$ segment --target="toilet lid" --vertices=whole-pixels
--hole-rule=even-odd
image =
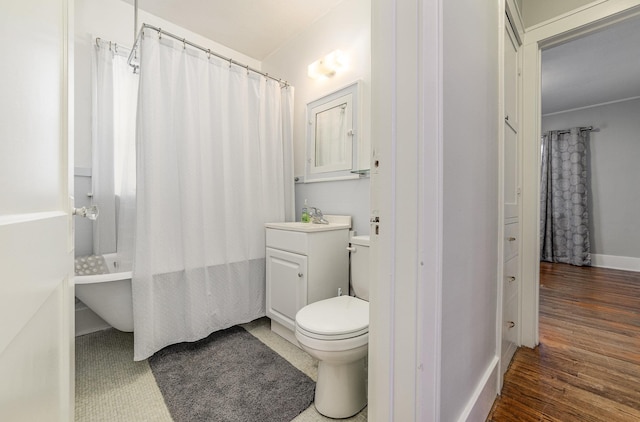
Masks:
[[[368,333],[369,317],[369,303],[358,298],[345,295],[328,299],[313,303],[302,308],[296,315],[296,326],[302,333],[308,336],[320,339],[344,339],[359,336]]]

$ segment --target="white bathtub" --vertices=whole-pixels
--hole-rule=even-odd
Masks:
[[[133,332],[133,315],[131,281],[132,271],[118,272],[118,263],[116,259],[116,254],[105,254],[104,258],[108,268],[112,272],[105,274],[75,276],[75,296],[111,326],[121,331],[128,332]]]

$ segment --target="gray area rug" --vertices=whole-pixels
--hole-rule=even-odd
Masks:
[[[193,343],[182,343],[166,347],[149,358],[149,363],[173,419],[177,422],[208,421],[220,421],[265,422],[290,421],[310,406],[314,398],[315,382],[241,327],[235,326],[225,330],[216,332],[204,339]]]

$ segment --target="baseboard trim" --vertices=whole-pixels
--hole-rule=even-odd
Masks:
[[[106,329],[112,327],[107,323],[84,304],[80,302],[80,304],[76,304],[75,315],[75,337]]]
[[[607,255],[599,254],[591,254],[592,266],[623,270],[630,271],[640,272],[640,258],[620,256]]]
[[[499,357],[495,356],[487,368],[481,380],[477,386],[471,398],[467,404],[462,414],[457,422],[466,422],[485,421],[490,411],[497,396],[497,389],[498,367]]]
[[[287,340],[291,343],[300,348],[294,332],[289,329],[288,328],[272,319],[271,320],[271,331],[277,334]]]

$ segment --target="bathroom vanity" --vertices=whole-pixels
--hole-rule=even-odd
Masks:
[[[294,344],[298,345],[294,335],[296,313],[306,305],[327,298],[338,296],[340,290],[345,295],[349,294],[349,253],[347,249],[349,245],[349,231],[351,227],[351,216],[332,216],[326,215],[329,224],[320,224],[293,222],[287,223],[265,223],[266,237],[266,314],[271,320],[271,329]]]

